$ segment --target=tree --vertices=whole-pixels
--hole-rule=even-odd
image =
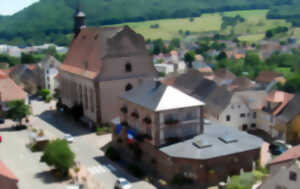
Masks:
[[[56,56],[57,52],[56,47],[52,45],[51,46],[50,45],[46,51],[45,49],[45,53],[52,56]]]
[[[181,40],[178,38],[173,38],[170,43],[170,47],[171,46],[175,48],[180,48],[180,46]]]
[[[31,114],[30,108],[29,105],[25,104],[24,100],[18,100],[14,101],[8,102],[7,106],[9,110],[8,110],[6,114],[7,118],[11,119],[15,121],[19,121],[19,125],[22,125],[22,120],[26,117]]]
[[[66,140],[61,139],[57,139],[55,140],[50,142],[46,147],[40,161],[43,162],[47,163],[49,166],[53,166],[59,171],[65,175],[68,173],[69,168],[71,168],[74,164],[75,159],[75,155],[71,150]]]
[[[187,63],[189,68],[192,68],[192,62],[195,61],[195,52],[191,51],[188,51],[184,56],[184,61]]]
[[[43,99],[44,100],[45,100],[50,97],[51,97],[51,92],[47,89],[43,89],[39,91],[39,97],[40,95]]]
[[[21,63],[24,64],[28,64],[35,63],[36,62],[33,55],[29,53],[28,54],[26,53],[22,53],[21,56]]]
[[[221,52],[220,52],[218,56],[215,58],[218,60],[222,60],[227,59],[227,54],[223,51]]]
[[[153,51],[152,49],[153,54],[157,55],[161,53],[167,53],[167,48],[166,48],[164,43],[162,39],[157,39],[153,41]]]

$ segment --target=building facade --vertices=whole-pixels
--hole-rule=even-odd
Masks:
[[[144,39],[142,36],[136,33],[128,27],[114,27],[92,28],[81,27],[82,24],[82,13],[81,16],[79,20],[75,16],[75,27],[80,27],[80,33],[77,33],[71,44],[69,51],[64,62],[60,67],[60,90],[61,100],[63,104],[70,108],[77,106],[81,107],[83,111],[83,116],[88,119],[90,124],[108,122],[112,120],[117,114],[119,105],[118,98],[123,92],[128,91],[135,87],[144,80],[151,80],[158,75],[152,63],[152,58],[146,49]],[[81,25],[76,22],[81,22]]]
[[[253,164],[259,157],[259,153],[262,140],[256,137],[232,128],[221,125],[204,119],[204,103],[170,86],[166,86],[161,84],[153,84],[145,83],[137,88],[122,95],[120,102],[120,118],[119,122],[114,123],[113,140],[112,144],[121,153],[123,158],[127,161],[137,163],[146,170],[158,175],[170,181],[177,177],[189,179],[196,184],[200,189],[226,180],[229,175],[238,174],[241,169],[248,171],[252,169]]]

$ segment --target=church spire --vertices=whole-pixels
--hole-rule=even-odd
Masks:
[[[81,29],[86,27],[85,22],[85,13],[82,11],[81,10],[80,2],[81,1],[77,0],[77,4],[76,11],[74,15],[74,37],[75,39],[78,35],[80,33]]]

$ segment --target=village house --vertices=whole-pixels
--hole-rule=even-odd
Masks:
[[[259,128],[267,132],[271,136],[275,138],[281,138],[285,139],[285,135],[286,127],[287,123],[293,118],[289,117],[287,121],[286,117],[287,118],[285,111],[291,111],[292,108],[288,108],[287,105],[290,104],[291,100],[294,98],[294,94],[287,93],[282,91],[273,91],[269,93],[269,95],[265,98],[266,102],[264,106],[258,115],[257,120],[257,124],[261,127]],[[289,114],[288,112],[288,116],[294,116],[296,115]]]
[[[18,189],[18,179],[5,165],[1,160],[0,163],[0,183],[1,189]]]
[[[151,80],[158,76],[153,64],[152,58],[146,48],[144,39],[141,35],[136,33],[127,26],[117,27],[98,27],[94,28],[85,26],[85,14],[79,10],[75,15],[75,24],[74,29],[75,35],[65,59],[64,63],[60,67],[60,92],[61,102],[70,109],[75,107],[79,109],[86,121],[91,126],[96,123],[103,123],[111,121],[117,115],[118,109],[118,99],[119,95],[134,88],[140,83],[145,80]]]
[[[37,84],[39,89],[47,89],[53,94],[55,93],[55,89],[57,89],[59,84],[58,85],[58,80],[56,79],[59,73],[59,67],[61,64],[57,59],[52,56],[49,56],[49,55],[39,63],[37,65],[34,71],[36,75]]]
[[[36,64],[20,64],[10,68],[9,72],[9,76],[19,85],[23,87],[25,91],[31,94],[35,94],[38,90],[38,83],[35,72],[34,71],[36,67]]]
[[[256,86],[255,82],[252,81],[246,77],[242,76],[243,77],[238,77],[233,80],[228,86],[228,90],[231,91],[237,91],[250,90],[255,88]]]
[[[231,84],[234,79],[236,79],[236,76],[231,72],[224,68],[219,68],[214,71],[214,76],[215,74],[214,80],[217,84],[221,86],[226,85],[224,86]]]
[[[271,88],[278,83],[284,84],[286,81],[285,77],[280,73],[279,73],[272,71],[261,71],[257,77],[256,78],[256,84],[257,88],[262,89],[269,89]]]
[[[196,183],[198,187],[203,188],[226,180],[229,175],[238,174],[241,169],[248,171],[252,170],[254,162],[259,158],[259,151],[263,141],[259,138],[233,128],[224,126],[216,123],[212,121],[204,120],[204,103],[196,98],[190,96],[171,86],[164,85],[159,82],[147,82],[134,89],[121,95],[120,106],[120,122],[115,122],[113,134],[113,146],[121,152],[124,159],[131,162],[140,162],[140,166],[150,172],[154,172],[167,180],[171,180],[177,177],[189,178]]]
[[[241,130],[245,131],[253,129],[257,129],[259,127],[257,124],[257,119],[258,115],[263,107],[264,107],[265,99],[266,98],[268,94],[264,91],[257,91],[253,90],[251,91],[247,91],[235,92],[232,96],[230,102],[225,109],[221,112],[219,116],[216,120],[217,121],[225,125],[226,125],[237,128]]]
[[[17,85],[6,73],[1,70],[0,71],[0,102],[1,108],[4,112],[6,109],[6,104],[11,101],[18,100],[24,100],[26,104],[28,101],[28,96],[26,92],[24,91],[22,87]]]
[[[232,93],[228,91],[225,86],[218,86],[216,82],[206,78],[206,76],[196,70],[190,69],[184,74],[178,76],[171,81],[167,83],[184,92],[189,95],[194,97],[201,101],[205,102],[206,106],[205,111],[205,117],[213,118],[218,119],[220,115],[228,105],[232,96]]]
[[[294,160],[299,160],[300,156],[300,147],[299,145],[289,149],[285,152],[279,156],[275,158],[269,163],[268,163],[267,167],[269,168],[270,172],[271,175],[275,175],[279,170],[280,172],[281,167],[287,167],[287,168],[294,164]]]
[[[278,171],[272,174],[268,177],[264,179],[262,184],[259,187],[259,189],[299,189],[300,183],[300,164],[299,160],[295,159],[294,159],[291,164],[292,165],[286,166],[281,166]]]

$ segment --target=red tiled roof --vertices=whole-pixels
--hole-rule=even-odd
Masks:
[[[18,181],[17,177],[6,167],[2,161],[0,161],[0,175],[1,175],[8,178]]]
[[[86,77],[92,79],[93,79],[101,72],[103,61],[102,63],[102,58],[107,54],[108,46],[108,40],[117,33],[121,31],[122,27],[103,27],[101,28],[88,28],[82,29],[80,33],[72,43],[68,52],[65,59],[64,63],[60,66],[61,70]]]
[[[5,78],[0,78],[0,101],[3,102],[7,102],[15,100],[25,100],[27,97],[27,93],[11,79],[8,77],[3,77]]]
[[[267,101],[274,103],[282,103],[271,113],[274,115],[276,115],[280,113],[283,108],[285,108],[286,105],[294,98],[294,94],[287,93],[282,91],[274,91],[272,92],[271,92],[267,98]]]
[[[36,64],[29,64],[27,65],[30,70],[34,70],[36,68]]]
[[[271,82],[275,79],[279,77],[283,77],[283,75],[279,73],[272,71],[263,71],[261,72],[260,72],[256,79],[256,82],[262,82],[266,83]]]
[[[297,146],[292,148],[287,151],[281,155],[279,156],[269,163],[269,165],[276,164],[291,160],[300,158],[300,145]]]

